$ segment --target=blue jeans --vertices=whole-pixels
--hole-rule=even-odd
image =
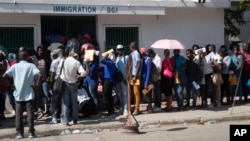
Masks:
[[[190,83],[188,83],[186,89],[187,87],[186,91],[187,89],[186,95],[187,105],[190,106],[190,102],[191,94],[192,92],[192,99],[193,97],[192,106],[196,106],[197,97],[198,93],[198,90],[196,90],[192,83],[188,82]]]
[[[175,84],[174,87],[175,94],[178,106],[178,108],[182,108],[183,106],[183,95],[184,85],[182,84]]]
[[[77,120],[78,118],[78,112],[77,95],[77,84],[75,83],[69,83],[65,82],[65,85],[63,90],[62,99],[62,111],[61,122],[64,123],[68,123],[69,121],[70,107],[71,109],[71,111],[73,120]]]
[[[120,102],[120,105],[123,110],[126,109],[127,109],[127,101],[128,103],[127,99],[128,101],[127,96],[127,85],[123,82],[125,81],[120,81],[122,82],[118,82],[115,86],[115,87],[117,90]]]
[[[154,87],[155,101],[154,102],[156,107],[161,108],[161,99],[162,101],[161,94],[161,80],[157,80],[156,84],[155,82],[154,85],[155,89]]]
[[[35,104],[38,111],[41,111],[43,108],[43,96],[45,96],[46,100],[46,105],[49,105],[51,100],[50,101],[50,96],[48,90],[48,83],[46,81],[42,81],[41,85],[40,86],[36,92],[37,92],[35,96],[36,102]]]
[[[42,84],[42,86],[43,92],[45,96],[46,104],[47,106],[50,105],[51,101],[51,97],[48,91],[48,83],[44,81]]]
[[[206,104],[207,102],[208,96],[210,98],[211,102],[212,103],[216,102],[214,100],[214,94],[215,96],[214,91],[214,87],[213,82],[211,77],[212,75],[212,73],[208,74],[206,74],[205,77],[206,88],[205,97],[204,97]]]
[[[97,111],[98,109],[99,104],[97,94],[98,93],[97,90],[97,83],[95,81],[87,82],[85,81],[86,88],[87,88],[90,95],[95,105]]]
[[[13,110],[15,110],[15,99],[13,95],[14,90],[11,89],[6,92],[8,93],[6,93],[9,100],[9,102]]]

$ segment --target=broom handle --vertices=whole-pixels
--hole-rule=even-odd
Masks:
[[[232,115],[233,110],[235,103],[235,98],[238,91],[240,80],[241,82],[241,77],[244,63],[243,61],[243,64],[241,68],[238,80],[238,82],[235,92],[233,102],[231,111],[230,115]]]

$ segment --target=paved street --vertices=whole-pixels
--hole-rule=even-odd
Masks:
[[[250,120],[246,120],[244,121],[223,122],[212,124],[207,124],[203,125],[197,124],[180,124],[172,125],[154,126],[150,126],[140,129],[140,134],[132,133],[124,133],[124,131],[120,129],[115,131],[105,130],[97,132],[78,134],[65,135],[35,138],[33,141],[59,141],[57,140],[64,141],[70,141],[68,140],[81,141],[83,140],[86,141],[139,141],[143,139],[145,141],[150,141],[154,140],[161,141],[229,141],[229,124],[250,124]],[[22,139],[25,140],[30,140],[28,139]]]
[[[159,137],[163,139],[171,135],[171,139],[179,140],[182,134],[175,134],[184,132],[183,134],[183,138],[186,132],[193,128],[204,133],[208,133],[212,132],[217,133],[210,127],[222,128],[221,130],[227,135],[228,128],[223,128],[221,126],[213,125],[206,126],[208,121],[213,120],[217,123],[224,122],[239,122],[243,123],[247,120],[250,120],[250,103],[245,104],[236,104],[231,115],[231,111],[232,109],[231,105],[219,107],[215,107],[210,109],[185,110],[184,112],[178,112],[174,111],[169,113],[164,112],[164,111],[156,113],[148,114],[141,114],[135,117],[138,121],[140,125],[140,132],[146,132],[146,134],[142,134],[136,135],[136,138],[146,137],[149,136],[149,138]],[[68,126],[64,126],[60,123],[56,124],[49,124],[47,118],[35,121],[36,134],[42,138],[37,139],[46,140],[45,136],[57,135],[64,134],[62,135],[69,134],[73,132],[83,132],[81,133],[91,132],[91,135],[73,135],[73,137],[89,136],[85,138],[94,139],[98,139],[101,135],[105,133],[105,138],[107,134],[107,138],[104,139],[109,141],[109,137],[114,136],[121,134],[120,131],[121,128],[124,123],[125,118],[121,116],[117,115],[116,117],[110,118],[98,117],[94,117],[86,119],[79,119],[79,124],[75,125]],[[14,138],[16,133],[15,128],[15,123],[13,119],[8,119],[0,124],[4,125],[0,129],[0,139],[5,140]],[[178,128],[183,126],[190,125],[187,129],[176,132],[163,132],[162,130],[166,131],[167,129],[174,128]],[[124,139],[132,137],[130,136],[124,135],[123,136],[124,132],[119,139]],[[57,136],[50,139],[61,138],[65,139],[69,136]],[[154,130],[158,135],[152,134],[151,136],[152,131],[147,131],[147,127],[150,130]],[[147,106],[143,103],[141,106],[142,110]],[[201,122],[206,125],[196,125]],[[27,126],[24,131],[27,133]],[[198,137],[203,134],[197,134]],[[100,130],[100,136],[98,135]],[[97,133],[92,133],[97,131]]]

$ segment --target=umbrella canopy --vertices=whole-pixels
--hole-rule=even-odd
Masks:
[[[155,42],[155,43],[151,45],[152,48],[161,49],[184,49],[185,47],[180,41],[171,39],[162,39]]]

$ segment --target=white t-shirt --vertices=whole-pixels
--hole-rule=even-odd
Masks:
[[[86,75],[86,71],[83,68],[83,67],[79,61],[72,57],[69,57],[64,60],[66,61],[63,61],[61,61],[57,70],[58,73],[58,75],[63,64],[63,62],[64,62],[64,67],[62,68],[62,72],[60,76],[60,78],[66,82],[71,83],[76,83],[78,80],[78,78],[80,74],[80,78],[81,77],[84,77]],[[78,74],[79,72],[79,74],[78,76],[77,72]]]
[[[59,57],[57,58],[51,62],[50,71],[50,72],[55,73],[55,75],[54,79],[57,79],[60,72],[61,71],[57,72],[58,67],[60,63],[60,62],[64,60],[64,58],[60,57]]]
[[[156,67],[159,72],[161,72],[161,70],[162,64],[161,59],[157,53],[156,55],[152,60]],[[161,78],[161,75],[159,75],[158,80],[162,79]]]
[[[222,73],[225,74],[229,74],[229,69],[231,62],[231,57],[230,56],[226,56],[223,58],[222,65]]]
[[[136,75],[137,69],[138,68],[137,63],[139,61],[141,61],[140,55],[138,51],[136,50],[131,53],[132,59],[132,75]],[[140,76],[140,71],[139,74]]]

